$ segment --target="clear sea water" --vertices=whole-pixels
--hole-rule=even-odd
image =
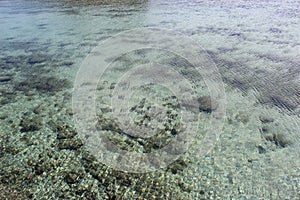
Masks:
[[[24,0],[0,0],[0,199],[76,199],[300,199],[300,119],[300,2],[296,0],[232,1],[169,0],[163,1],[147,0],[133,1],[64,0],[60,1]],[[159,28],[173,32],[195,41],[214,65],[221,77],[226,97],[222,128],[218,133],[218,138],[214,138],[210,150],[203,152],[209,146],[200,142],[209,134],[213,104],[197,108],[200,124],[193,139],[194,143],[177,161],[156,171],[138,174],[120,171],[92,156],[94,152],[87,151],[77,133],[75,116],[79,110],[72,108],[72,95],[74,91],[74,82],[78,71],[95,47],[125,31],[139,28]],[[150,61],[162,59],[162,63],[178,66],[186,62],[158,49],[150,51],[137,50],[114,60],[115,64],[107,74],[108,79],[97,84],[97,101],[99,129],[124,150],[148,152],[159,149],[162,144],[151,144],[160,141],[168,141],[178,134],[175,129],[162,127],[159,135],[155,135],[156,139],[140,140],[129,136],[120,130],[117,124],[110,121],[112,108],[108,106],[115,87],[123,72],[123,64],[132,64],[132,58],[139,64]],[[157,112],[157,108],[151,109],[151,103],[169,105],[170,113],[178,111],[172,99],[160,98],[160,95],[175,96],[150,85],[133,94],[133,103],[130,116],[137,112],[137,123],[146,123],[152,116],[156,124],[160,121],[150,112]],[[196,86],[196,91],[203,91],[202,97],[210,95],[202,79]],[[124,47],[121,43],[108,51],[117,52]],[[168,37],[161,34],[162,43],[168,42]],[[175,127],[177,118],[172,118],[174,122],[167,122]],[[134,36],[128,39],[137,40]]]

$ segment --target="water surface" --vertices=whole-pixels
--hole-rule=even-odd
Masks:
[[[0,2],[0,74],[0,161],[1,198],[16,195],[23,199],[70,199],[74,198],[91,199],[248,199],[298,199],[300,195],[299,131],[300,101],[300,55],[300,3],[296,1],[236,1],[232,2],[212,1],[131,1],[127,2],[87,1],[43,1],[13,0]],[[144,27],[156,27],[170,29],[181,33],[195,40],[208,54],[216,64],[224,82],[227,100],[225,121],[222,133],[211,152],[204,156],[198,156],[203,134],[206,134],[210,113],[205,110],[200,111],[201,126],[194,145],[178,160],[166,168],[146,174],[133,174],[117,171],[96,160],[84,147],[77,134],[73,119],[74,111],[71,107],[73,83],[80,65],[91,50],[104,40],[124,31]],[[100,121],[101,127],[110,133],[117,133],[114,139],[125,150],[150,151],[155,147],[123,135],[115,126],[105,126],[109,123],[104,116]],[[115,83],[113,76],[104,84],[100,83],[99,99],[106,99],[102,95],[109,95]],[[138,59],[154,55],[146,52],[134,55]],[[118,62],[129,62],[124,58]],[[99,107],[104,105],[100,100]]]

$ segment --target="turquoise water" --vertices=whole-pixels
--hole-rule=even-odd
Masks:
[[[299,66],[300,38],[300,3],[296,1],[236,1],[232,2],[216,1],[131,1],[127,2],[81,1],[47,1],[14,0],[0,2],[0,175],[0,198],[18,199],[300,199],[299,133],[300,129],[300,70]],[[165,53],[158,49],[139,50],[111,58],[112,66],[105,74],[104,81],[97,82],[96,103],[97,129],[119,148],[131,152],[153,153],[179,135],[181,128],[178,121],[184,114],[180,115],[178,109],[185,107],[191,114],[194,105],[178,106],[179,96],[169,89],[148,85],[132,93],[129,116],[135,119],[134,125],[154,127],[159,133],[150,139],[132,137],[113,120],[115,110],[109,104],[115,88],[120,89],[117,78],[130,79],[132,74],[121,76],[129,68],[123,67],[133,64],[142,64],[155,61],[172,66],[176,69],[185,69],[181,72],[196,83],[193,87],[200,95],[200,110],[197,106],[199,126],[194,132],[190,148],[175,161],[160,169],[145,173],[129,173],[115,168],[93,156],[95,152],[88,151],[79,135],[76,118],[81,108],[72,107],[75,79],[81,79],[76,73],[86,64],[84,60],[99,45],[124,31],[153,27],[166,29],[196,42],[186,47],[184,41],[179,40],[169,43],[170,37],[163,34],[159,38],[161,43],[173,47],[180,44],[192,54],[196,43],[205,51],[205,56],[220,75],[226,96],[222,118],[222,129],[218,133],[218,138],[211,137],[210,121],[214,113],[214,102],[221,103],[213,97],[208,106],[206,101],[209,94],[209,81],[195,78],[190,63],[171,52]],[[114,53],[128,46],[121,42],[106,51]],[[176,78],[173,85],[179,85],[185,93],[187,83]],[[139,35],[132,34],[132,38],[126,38],[119,41],[139,41]],[[160,77],[163,73],[147,74]],[[209,138],[209,145],[202,142]]]

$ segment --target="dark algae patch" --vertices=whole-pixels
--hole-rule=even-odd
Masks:
[[[18,83],[14,86],[15,90],[24,92],[26,94],[30,93],[33,89],[39,93],[53,93],[58,92],[71,87],[72,85],[71,81],[67,79],[61,79],[54,76],[51,77],[34,75],[35,76],[29,77],[24,81]]]

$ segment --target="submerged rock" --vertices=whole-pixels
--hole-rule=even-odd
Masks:
[[[210,113],[216,109],[217,109],[217,107],[215,103],[213,102],[212,104],[212,101],[210,97],[211,96],[202,96],[201,98],[200,96],[198,100],[199,104],[199,110],[205,112]]]
[[[249,122],[249,115],[247,113],[243,112],[238,112],[238,113],[235,118],[236,118],[236,120],[245,124],[248,122]]]
[[[187,161],[181,158],[180,158],[174,162],[167,167],[167,170],[170,170],[173,174],[177,174],[179,170],[180,171],[183,171],[188,165],[188,163],[186,162]]]
[[[37,131],[41,129],[42,127],[42,125],[41,118],[40,118],[37,116],[30,117],[25,114],[22,120],[20,121],[21,131],[24,132]]]
[[[69,139],[59,139],[58,141],[58,145],[57,145],[59,149],[65,149],[76,150],[80,148],[83,144],[82,140],[79,138],[73,138]]]
[[[7,82],[11,80],[13,78],[10,76],[0,76],[0,82]]]
[[[47,56],[43,55],[33,55],[28,59],[28,63],[31,64],[36,64],[44,62],[47,60]]]
[[[292,140],[284,129],[277,127],[273,124],[270,124],[262,126],[261,130],[261,134],[264,139],[275,144],[277,147],[282,148],[287,147],[287,146],[292,144]]]
[[[259,117],[259,118],[262,123],[269,123],[274,122],[274,118],[264,115],[262,116]]]
[[[15,99],[16,97],[16,93],[5,89],[1,89],[0,92],[0,106],[3,105],[10,103],[12,103],[16,101]]]
[[[262,146],[260,145],[258,146],[257,146],[259,154],[263,154],[266,153],[266,149]]]

